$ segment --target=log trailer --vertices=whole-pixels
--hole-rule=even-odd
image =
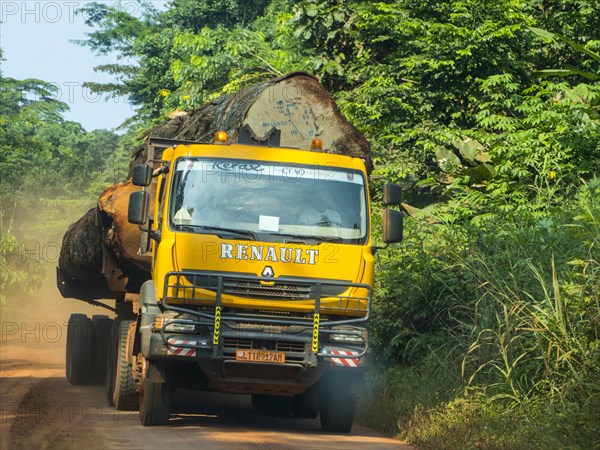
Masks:
[[[139,292],[123,294],[116,301],[116,320],[73,314],[69,322],[67,350],[67,376],[74,385],[93,378],[106,383],[109,402],[119,409],[138,409],[142,425],[159,425],[169,422],[172,388],[198,389],[251,395],[253,407],[264,410],[285,404],[288,415],[304,418],[319,418],[324,431],[349,432],[352,428],[357,393],[364,388],[363,372],[369,367],[368,327],[371,310],[375,247],[371,234],[370,205],[367,170],[361,158],[322,152],[320,139],[314,139],[310,150],[280,148],[276,129],[261,142],[251,132],[240,130],[238,143],[228,144],[225,133],[218,133],[213,143],[207,144],[150,138],[147,162],[134,167],[132,181],[142,189],[131,194],[127,219],[142,228],[141,252],[151,257],[151,278],[143,283]],[[402,212],[386,207],[383,218],[383,241],[387,244],[402,240]],[[386,182],[383,193],[385,206],[400,205],[401,187]]]

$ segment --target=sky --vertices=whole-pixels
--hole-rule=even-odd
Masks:
[[[36,78],[54,84],[58,89],[58,99],[66,103],[71,110],[64,114],[65,119],[80,122],[87,131],[95,129],[114,129],[136,113],[125,97],[110,98],[106,95],[98,95],[83,87],[85,81],[105,82],[114,81],[109,75],[94,72],[93,67],[102,64],[117,62],[116,56],[97,56],[89,49],[69,41],[85,39],[85,33],[92,31],[84,22],[84,18],[74,12],[87,4],[88,0],[0,0],[0,46],[3,51],[2,76],[19,79]],[[98,2],[118,7],[137,17],[141,16],[141,9],[137,0],[98,0]],[[164,9],[166,0],[156,0],[151,2],[159,9]]]

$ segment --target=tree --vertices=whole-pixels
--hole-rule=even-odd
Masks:
[[[175,61],[188,58],[186,43],[190,34],[204,34],[222,43],[227,35],[238,27],[245,28],[259,18],[271,3],[288,4],[292,1],[271,2],[264,0],[243,1],[239,0],[202,1],[194,0],[174,0],[167,11],[158,12],[149,4],[143,3],[141,17],[137,18],[117,8],[95,3],[90,4],[81,9],[87,18],[86,23],[95,28],[81,44],[101,54],[114,52],[124,63],[99,66],[95,69],[115,76],[115,82],[106,84],[92,83],[85,84],[95,92],[109,93],[118,96],[127,96],[132,104],[139,106],[139,120],[156,119],[167,110],[176,106],[183,100],[182,104],[188,107],[192,104],[198,106],[191,94],[180,93],[177,102],[167,96],[183,86],[187,92],[192,81],[181,76],[181,64],[173,66]],[[209,44],[199,56],[217,58],[224,48]],[[210,92],[215,86],[209,85],[195,88],[201,103],[207,98],[204,89]],[[222,76],[225,67],[214,73],[215,78],[227,82]],[[235,42],[242,45],[244,40]]]
[[[10,233],[12,220],[14,216],[20,191],[24,181],[24,174],[42,170],[52,159],[54,150],[50,142],[40,137],[40,133],[50,124],[61,123],[61,113],[67,110],[67,105],[54,99],[53,96],[56,92],[56,87],[40,80],[30,79],[21,81],[0,76],[0,85],[3,101],[0,107],[0,122],[2,126],[0,133],[0,171],[2,175],[0,182],[0,217]]]
[[[0,75],[0,210],[0,305],[4,307],[12,297],[22,299],[23,293],[28,296],[36,291],[44,277],[46,269],[39,252],[42,245],[59,241],[69,218],[69,211],[77,210],[77,203],[86,198],[80,193],[88,187],[93,171],[103,171],[113,152],[118,137],[105,129],[87,133],[80,124],[63,120],[62,114],[68,109],[66,104],[55,99],[57,88],[52,84],[36,79],[18,80]]]
[[[46,212],[59,220],[61,208],[59,199],[72,197],[72,192],[84,192],[93,178],[107,169],[107,165],[117,146],[118,136],[109,131],[99,129],[88,134],[80,124],[64,120],[62,114],[68,109],[66,104],[55,99],[57,88],[50,83],[33,79],[21,80],[0,76],[0,89],[3,101],[0,105],[0,167],[0,228],[8,235],[15,233],[14,223],[21,223],[34,212],[43,210],[43,199],[53,199]],[[42,223],[49,226],[45,219]]]

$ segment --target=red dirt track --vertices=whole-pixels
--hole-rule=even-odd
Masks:
[[[13,311],[0,310],[0,449],[73,449],[96,448],[109,449],[184,448],[225,449],[334,449],[413,449],[409,445],[383,436],[372,430],[355,424],[352,434],[328,434],[321,430],[318,420],[277,418],[263,416],[252,409],[248,396],[235,396],[201,392],[176,391],[174,398],[173,411],[168,425],[159,427],[141,427],[137,412],[118,412],[108,406],[104,388],[96,386],[76,387],[66,382],[64,365],[66,324],[70,313],[104,314],[103,309],[90,307],[81,302],[62,299],[53,287],[44,289],[47,300],[32,308],[25,319],[15,316]]]

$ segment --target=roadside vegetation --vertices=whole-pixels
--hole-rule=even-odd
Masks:
[[[362,403],[362,421],[423,448],[600,448],[600,106],[600,4],[592,0],[478,0],[444,1],[271,0],[235,1],[173,0],[163,13],[146,6],[140,18],[95,2],[84,6],[91,34],[80,43],[99,53],[115,53],[134,63],[98,68],[114,76],[114,84],[89,84],[96,92],[129,96],[140,112],[129,124],[130,134],[120,138],[104,132],[83,133],[75,124],[61,122],[60,109],[49,92],[33,104],[16,97],[12,108],[1,111],[2,239],[27,239],[10,226],[15,211],[25,216],[46,197],[56,202],[44,209],[49,217],[61,208],[75,208],[69,202],[89,202],[109,180],[106,176],[106,163],[122,167],[137,130],[160,120],[175,109],[190,110],[219,95],[299,69],[315,74],[334,95],[342,111],[372,142],[377,173],[405,185],[405,243],[378,252],[376,294],[371,336],[378,366],[369,376],[369,394]],[[19,270],[3,252],[3,286],[19,286]],[[2,77],[2,89],[17,93],[29,89],[50,89],[39,81],[28,87]],[[27,184],[39,165],[46,167],[44,183]],[[62,183],[71,168],[87,176]],[[37,155],[42,163],[30,164],[24,154]],[[73,200],[72,191],[86,193]]]
[[[30,296],[37,291],[46,277],[53,276],[64,231],[71,222],[93,205],[104,188],[123,179],[127,171],[129,149],[125,147],[126,136],[121,137],[110,131],[102,130],[87,131],[78,123],[64,120],[62,115],[68,108],[66,104],[55,99],[56,86],[37,79],[18,80],[6,77],[0,74],[0,305],[5,320],[13,308],[22,308]],[[19,304],[9,303],[11,298],[19,298]]]

